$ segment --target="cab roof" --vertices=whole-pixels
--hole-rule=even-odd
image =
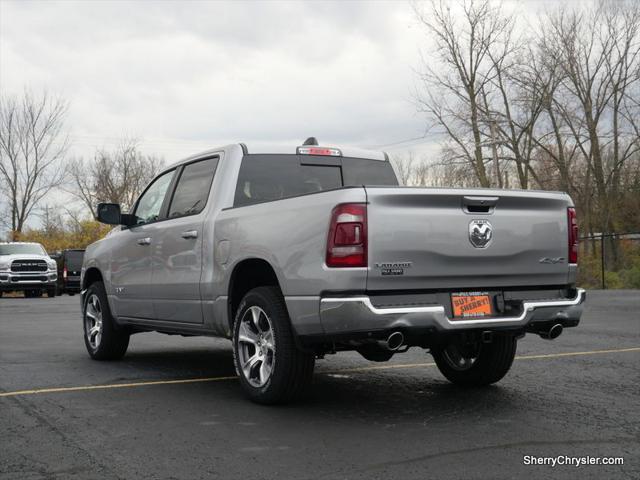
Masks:
[[[292,143],[288,144],[263,144],[257,143],[253,144],[238,143],[209,149],[190,156],[173,163],[166,169],[169,169],[182,164],[223,150],[227,150],[240,147],[245,154],[279,154],[283,155],[308,154],[314,155],[319,154],[314,152],[325,150],[331,150],[339,152],[339,155],[331,155],[336,156],[357,158],[382,161],[388,161],[388,155],[382,151],[371,150],[349,146],[343,146],[328,144],[319,144],[313,136],[297,145]],[[311,149],[311,153],[306,153],[303,149]]]
[[[344,146],[329,144],[310,145],[305,143],[298,145],[289,144],[277,145],[263,145],[257,144],[245,145],[245,152],[249,154],[294,154],[301,153],[300,150],[306,147],[311,148],[335,150],[339,151],[343,157],[350,157],[384,161],[389,160],[385,152],[365,149],[351,146]]]

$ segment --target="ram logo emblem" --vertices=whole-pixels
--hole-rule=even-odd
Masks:
[[[476,220],[472,220],[469,225],[469,238],[472,245],[477,248],[486,248],[490,243],[493,236],[492,227],[489,221],[481,219]]]

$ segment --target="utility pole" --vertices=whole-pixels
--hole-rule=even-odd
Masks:
[[[497,184],[499,188],[503,188],[503,182],[502,177],[499,166],[499,161],[497,147],[498,142],[497,137],[496,126],[496,122],[495,118],[490,118],[489,121],[491,137],[491,145],[493,157],[494,165],[494,170]]]

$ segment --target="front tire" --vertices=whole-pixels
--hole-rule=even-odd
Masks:
[[[296,345],[284,299],[278,287],[258,287],[247,293],[240,304],[235,318],[233,336],[234,364],[243,390],[252,401],[263,404],[272,404],[283,403],[296,399],[302,395],[311,382],[315,361],[315,354],[301,351]]]
[[[94,282],[87,290],[83,305],[83,315],[84,339],[87,350],[91,358],[95,360],[119,360],[125,355],[129,344],[130,334],[117,325],[110,311],[103,282]]]
[[[498,382],[507,374],[511,367],[515,356],[517,345],[517,339],[511,335],[496,335],[491,343],[479,343],[472,348],[464,348],[453,342],[443,346],[432,349],[432,354],[439,371],[452,383],[464,386],[483,386]]]
[[[47,296],[50,298],[52,298],[56,296],[56,287],[47,289]]]

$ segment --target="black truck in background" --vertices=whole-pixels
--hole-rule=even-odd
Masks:
[[[56,253],[50,256],[56,260],[58,272],[58,276],[57,293],[60,295],[64,293],[72,295],[81,291],[80,278],[85,249],[68,249]]]

